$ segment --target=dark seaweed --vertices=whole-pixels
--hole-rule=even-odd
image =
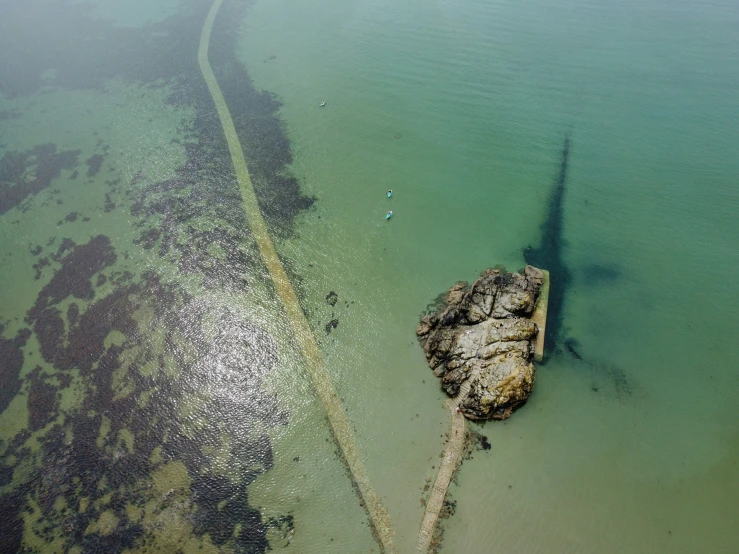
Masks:
[[[224,477],[200,476],[192,483],[193,497],[199,508],[195,515],[195,529],[198,534],[210,533],[211,538],[215,544],[222,545],[233,538],[236,526],[243,522],[253,522],[246,528],[253,531],[242,531],[236,539],[236,544],[240,547],[238,552],[263,552],[268,546],[265,535],[266,531],[261,525],[253,525],[260,522],[259,512],[248,505],[247,498],[246,483],[235,485]],[[254,529],[261,529],[254,533]]]
[[[235,313],[221,312],[218,336],[206,334],[204,319],[213,317],[212,308],[174,284],[163,284],[155,274],[109,271],[119,257],[106,237],[100,235],[81,245],[65,238],[55,253],[38,261],[37,274],[53,260],[59,265],[25,317],[36,333],[43,359],[55,369],[53,378],[40,370],[28,377],[30,424],[40,430],[41,452],[33,453],[24,445],[31,435],[22,431],[3,450],[21,460],[35,455],[36,473],[13,485],[22,494],[0,498],[4,541],[15,553],[20,547],[23,522],[17,517],[32,498],[44,515],[33,531],[45,539],[62,529],[69,545],[80,546],[83,552],[111,552],[142,545],[153,531],[127,519],[126,502],[143,505],[155,494],[144,486],[157,464],[151,461],[154,450],[161,447],[163,461],[182,460],[193,481],[192,509],[186,516],[194,523],[196,533],[233,544],[237,552],[263,552],[268,548],[265,525],[258,511],[248,504],[247,485],[275,463],[267,435],[251,436],[251,429],[286,423],[287,416],[261,386],[262,377],[277,361],[276,345],[270,337]],[[153,87],[168,86],[174,90],[168,102],[193,108],[194,123],[183,125],[187,160],[172,179],[153,183],[140,171],[127,188],[111,180],[103,209],[108,212],[122,202],[114,194],[120,187],[142,236],[138,247],[149,248],[176,264],[182,273],[201,275],[206,286],[242,290],[257,263],[249,249],[249,232],[227,145],[195,56],[202,24],[210,5],[195,1],[167,21],[127,30],[92,17],[90,5],[61,0],[51,11],[47,0],[29,0],[23,7],[1,0],[0,52],[20,43],[29,45],[20,65],[12,57],[0,66],[0,90],[11,96],[36,92],[43,83],[38,76],[46,69],[56,69],[55,87],[100,89],[114,76]],[[272,232],[289,235],[295,215],[312,204],[286,169],[293,153],[277,114],[280,104],[272,94],[256,90],[236,58],[234,43],[247,3],[226,3],[214,30],[210,57],[235,117],[262,209]],[[235,485],[207,487],[209,448],[221,446],[221,435],[226,432],[241,481]],[[202,390],[217,391],[202,409],[215,424],[192,438],[181,431],[181,397]],[[86,389],[82,406],[54,424],[59,398],[51,393],[54,378],[63,389],[80,379]],[[110,536],[84,533],[102,511],[92,505],[107,495],[119,525]],[[154,313],[155,326],[165,334],[165,356],[146,341],[151,330],[140,328],[133,314],[144,305]],[[30,152],[5,156],[7,168],[30,181],[34,163],[37,182],[43,174],[41,156],[32,163]],[[59,495],[76,507],[82,495],[91,499],[87,511],[61,514],[52,505]],[[114,377],[132,351],[138,352],[125,369],[129,394],[116,397]],[[52,160],[74,169],[80,152],[60,153],[51,145]],[[124,428],[135,437],[133,454],[115,441]],[[101,170],[101,153],[88,159],[88,177]],[[122,345],[105,345],[112,330],[125,337]],[[108,435],[98,439],[103,419],[111,424]],[[168,364],[177,368],[178,378],[167,377]],[[32,42],[19,29],[35,28]],[[168,510],[172,500],[156,499]],[[213,228],[203,230],[202,221],[213,222]],[[55,52],[63,52],[64,63],[58,63]],[[155,366],[146,376],[138,368]]]
[[[30,196],[35,195],[50,185],[52,181],[60,175],[62,170],[72,168],[76,165],[80,150],[57,152],[57,147],[52,144],[43,144],[24,152],[6,152],[0,160],[0,215],[19,205]]]
[[[232,194],[219,201],[216,194],[211,195],[220,209],[237,195],[228,149],[210,96],[200,73],[196,55],[200,32],[209,6],[199,2],[189,2],[182,12],[163,21],[138,28],[120,28],[94,17],[91,5],[61,0],[50,11],[45,0],[30,0],[20,6],[10,3],[3,7],[3,19],[0,23],[0,51],[10,51],[18,44],[27,44],[21,64],[11,56],[0,67],[0,90],[10,97],[35,93],[44,84],[39,75],[49,69],[56,69],[54,85],[70,89],[104,89],[106,81],[114,77],[155,87],[171,86],[175,91],[170,98],[171,102],[195,108],[197,121],[188,137],[199,140],[182,171],[190,171],[193,161],[206,168],[210,178],[203,184],[192,174],[192,183],[201,190],[225,173]],[[250,2],[224,3],[219,13],[211,39],[210,59],[231,112],[247,161],[261,207],[271,231],[283,235],[292,233],[294,217],[312,205],[316,199],[302,195],[299,181],[286,170],[292,161],[292,150],[283,126],[277,114],[281,104],[272,93],[257,90],[234,52],[239,28]],[[100,154],[88,159],[90,170],[99,169]],[[64,52],[64,63],[59,65],[50,52]],[[22,29],[34,28],[33,43]]]
[[[19,375],[23,365],[24,355],[22,350],[31,334],[30,329],[23,329],[17,332],[15,338],[11,339],[6,339],[2,338],[3,327],[0,324],[0,412],[5,410],[20,389],[21,385]]]
[[[76,325],[79,317],[79,305],[73,302],[69,304],[67,311],[67,320],[68,324],[72,329]]]
[[[98,174],[102,166],[104,160],[104,156],[97,153],[85,160],[85,164],[89,167],[86,174],[88,177],[92,177]]]
[[[332,330],[337,328],[339,323],[339,322],[338,318],[332,318],[325,326],[325,331],[327,335],[331,333]]]
[[[14,471],[12,466],[0,465],[0,487],[3,487],[11,483]]]
[[[338,300],[338,295],[335,291],[330,291],[328,295],[327,295],[325,299],[327,304],[331,306],[335,306]]]
[[[0,554],[16,554],[21,551],[21,547],[23,534],[23,526],[22,509],[25,503],[23,495],[23,491],[16,490],[7,494],[0,496],[0,538]]]
[[[143,248],[148,250],[153,248],[156,244],[161,234],[161,230],[154,228],[149,228],[141,233],[141,235],[136,239],[133,242],[142,246]]]
[[[29,413],[29,425],[32,431],[37,431],[53,420],[56,416],[59,405],[59,397],[56,386],[48,382],[48,377],[41,374],[41,367],[37,366],[34,371],[29,375],[30,385],[27,401]]]
[[[567,338],[565,341],[565,346],[568,351],[571,355],[571,356],[577,360],[582,360],[582,357],[579,352],[580,344],[579,346],[579,341],[573,338]]]
[[[103,235],[98,235],[85,244],[76,247],[70,239],[64,239],[53,259],[61,263],[61,268],[57,270],[49,283],[43,287],[37,299],[36,304],[30,313],[30,320],[36,320],[41,311],[49,305],[58,303],[70,296],[80,299],[88,300],[94,298],[94,290],[90,278],[104,268],[115,263],[117,257],[110,243],[109,238]]]
[[[105,195],[104,212],[108,213],[114,209],[116,208],[116,203],[112,201],[110,193],[106,193]]]
[[[46,257],[42,257],[34,264],[32,266],[35,271],[35,275],[34,276],[35,280],[39,280],[42,274],[42,269],[50,265],[50,260]]]
[[[287,168],[292,162],[292,150],[282,123],[277,114],[281,105],[275,95],[269,92],[256,90],[250,77],[241,63],[233,57],[233,46],[226,41],[214,41],[210,51],[211,62],[227,103],[230,107],[235,127],[239,136],[260,205],[273,233],[284,234],[291,232],[294,217],[314,204],[315,198],[302,195],[298,179],[288,173]],[[236,33],[239,19],[234,17],[236,8],[227,3],[219,14],[219,24],[222,31],[231,34]]]

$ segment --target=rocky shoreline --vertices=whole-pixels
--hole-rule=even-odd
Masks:
[[[523,273],[510,273],[500,269],[487,270],[470,286],[466,283],[457,283],[450,289],[444,306],[438,311],[422,317],[416,332],[430,366],[441,382],[442,388],[457,401],[459,408],[467,418],[478,420],[489,419],[507,419],[515,409],[525,402],[533,390],[536,369],[531,362],[534,354],[534,342],[539,330],[536,324],[531,320],[544,279],[544,273],[538,268],[527,266]]]

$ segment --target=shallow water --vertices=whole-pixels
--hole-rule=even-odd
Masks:
[[[244,7],[227,1],[213,31],[212,62],[236,122],[267,221],[321,346],[325,362],[349,414],[373,485],[390,511],[399,552],[412,552],[421,517],[424,483],[434,476],[448,423],[442,395],[414,337],[419,314],[456,280],[471,280],[493,264],[522,268],[525,247],[543,244],[562,295],[561,318],[550,322],[556,347],[539,373],[533,398],[508,421],[475,426],[493,445],[465,462],[450,492],[457,512],[444,523],[443,551],[582,552],[734,552],[739,546],[732,484],[739,482],[736,394],[739,384],[730,351],[737,324],[737,302],[730,283],[737,269],[738,137],[739,15],[730,3],[621,3],[390,2],[256,1]],[[1,0],[0,45],[7,54],[0,68],[0,156],[51,143],[67,157],[24,157],[13,185],[38,183],[42,162],[60,166],[47,185],[0,214],[0,318],[4,352],[24,355],[17,380],[4,364],[0,490],[8,537],[38,551],[183,550],[321,552],[377,552],[366,517],[343,466],[246,225],[220,130],[196,64],[197,41],[208,2],[153,2],[122,9],[116,2],[23,3]],[[546,226],[559,213],[550,201],[566,136],[571,142],[559,225]],[[58,250],[66,237],[83,246],[100,234],[108,237],[110,248]],[[61,344],[38,321],[55,322],[54,309],[62,315]],[[80,276],[97,265],[88,278],[95,293],[54,275]],[[21,29],[47,30],[31,40]],[[331,290],[339,296],[333,307],[325,299]]]

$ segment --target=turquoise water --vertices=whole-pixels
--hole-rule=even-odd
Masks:
[[[736,395],[739,383],[731,348],[739,322],[733,277],[737,270],[739,107],[739,13],[733,4],[528,2],[253,1],[243,9],[227,1],[213,32],[212,62],[234,115],[263,207],[351,421],[373,485],[390,512],[399,552],[412,552],[421,518],[424,483],[434,477],[448,424],[440,391],[414,337],[418,316],[439,293],[497,263],[516,270],[525,264],[523,250],[542,241],[565,138],[571,138],[559,237],[552,276],[563,288],[561,321],[549,322],[556,343],[529,402],[508,421],[474,426],[493,446],[465,461],[450,492],[457,512],[444,523],[443,552],[735,552],[739,547],[734,489],[739,481]],[[208,2],[151,2],[122,9],[116,2],[63,3],[63,19],[43,0],[26,4],[0,0],[6,12],[0,76],[0,156],[53,142],[59,152],[80,152],[42,189],[0,215],[0,321],[5,342],[29,327],[17,389],[0,416],[3,512],[11,522],[12,506],[28,507],[11,534],[38,551],[55,552],[73,544],[83,551],[263,551],[266,546],[287,552],[367,552],[379,550],[342,464],[240,212],[240,202],[194,59]],[[40,329],[29,312],[66,260],[64,251],[35,277],[34,263],[56,252],[64,237],[82,245],[101,233],[118,255],[91,299],[72,294],[55,303],[71,331],[69,304],[77,302],[83,315],[115,290],[127,291],[136,328],[107,324],[104,345],[117,361],[68,367],[39,348]],[[282,104],[278,112],[249,90],[245,69],[257,90],[272,91]],[[296,177],[303,200],[286,184],[275,194],[276,174]],[[66,456],[50,481],[32,468]],[[32,40],[19,30],[51,28],[56,21],[61,31]],[[96,448],[78,455],[87,419]],[[42,171],[27,159],[19,181],[32,182]],[[139,238],[145,229],[162,229],[152,248]],[[104,155],[100,172],[87,177],[89,158]],[[101,473],[86,469],[95,455],[107,460]],[[73,450],[49,446],[60,432]],[[75,475],[77,491],[58,492]],[[147,270],[172,289],[157,289]],[[325,302],[330,290],[339,296],[335,307]],[[61,391],[51,399],[41,382]]]

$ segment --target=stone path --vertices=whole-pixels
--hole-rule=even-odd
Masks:
[[[457,396],[453,399],[447,400],[445,404],[451,412],[451,426],[447,443],[443,453],[437,476],[427,502],[417,541],[417,551],[424,554],[428,551],[444,500],[452,477],[458,465],[460,457],[464,449],[466,431],[465,426],[465,417],[461,412],[457,412],[458,402],[467,395],[471,387],[470,381],[466,380],[461,386]]]
[[[394,554],[393,534],[388,512],[370,485],[369,479],[360,457],[350,422],[339,396],[323,366],[322,358],[314,336],[289,279],[276,252],[260,210],[243,152],[230,112],[208,60],[208,49],[211,31],[222,0],[215,0],[206,19],[202,32],[198,53],[198,61],[218,113],[228,145],[242,197],[244,210],[257,246],[283,306],[294,337],[300,349],[313,385],[326,411],[332,432],[343,456],[367,513],[376,538],[385,553]]]

